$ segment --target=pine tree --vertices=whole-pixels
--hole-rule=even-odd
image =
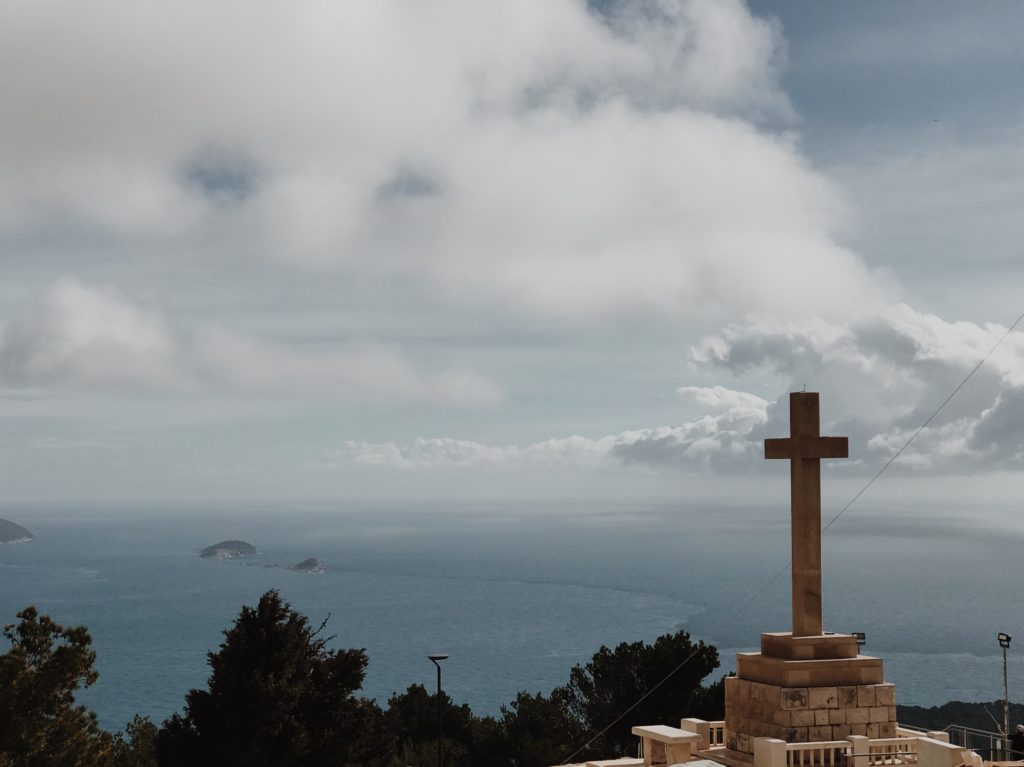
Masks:
[[[313,630],[305,616],[291,609],[275,590],[262,595],[256,608],[244,606],[217,652],[207,655],[211,671],[207,690],[194,689],[187,694],[185,712],[170,717],[157,737],[157,754],[160,767],[201,764],[261,766],[293,765],[299,767],[370,765],[383,761],[381,712],[374,703],[354,696],[361,686],[368,658],[363,650],[328,650],[329,637],[322,637],[323,625]]]
[[[104,767],[110,763],[114,744],[111,736],[98,727],[95,713],[80,705],[75,705],[75,692],[94,683],[99,676],[93,668],[96,653],[91,650],[91,638],[84,626],[65,628],[45,615],[39,616],[35,607],[28,607],[17,614],[20,623],[4,626],[3,635],[11,644],[10,649],[0,657],[0,765],[35,767]]]

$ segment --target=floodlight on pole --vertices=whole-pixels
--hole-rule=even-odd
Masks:
[[[1007,653],[1012,637],[1008,634],[1000,631],[997,635],[998,643],[1002,649],[1003,657],[1004,697],[1004,737],[1009,737],[1009,714],[1008,691]]]
[[[441,669],[440,662],[449,659],[449,654],[432,654],[427,657],[435,666],[437,671],[437,714],[438,730],[437,743],[438,759],[437,761],[438,767],[443,767],[442,734],[442,712],[441,689]]]

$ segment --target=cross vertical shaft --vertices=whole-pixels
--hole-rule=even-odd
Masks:
[[[791,478],[791,528],[793,636],[822,635],[821,538],[820,460],[800,457],[790,460]],[[794,402],[791,396],[790,423],[791,437],[817,437],[820,432],[819,414],[817,396],[812,404],[804,397]]]
[[[765,439],[765,458],[788,458],[791,462],[791,522],[793,637],[822,635],[821,538],[821,500],[820,469],[821,459],[847,457],[848,445],[846,437],[820,437],[819,394],[799,392],[790,394],[790,437],[786,439]]]

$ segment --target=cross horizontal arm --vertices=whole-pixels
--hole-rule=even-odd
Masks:
[[[803,458],[807,459],[844,458],[848,457],[848,437],[831,437],[804,436],[798,437],[764,439],[765,459],[792,459]]]

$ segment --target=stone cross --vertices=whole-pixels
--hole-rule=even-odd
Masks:
[[[846,437],[826,437],[820,435],[819,394],[810,392],[790,392],[790,438],[765,439],[765,459],[791,459],[791,508],[793,637],[822,635],[821,528],[820,461],[824,458],[848,458],[848,441]]]

